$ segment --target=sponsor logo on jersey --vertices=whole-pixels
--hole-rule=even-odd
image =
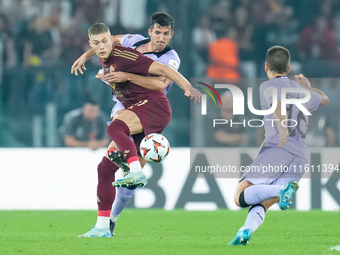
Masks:
[[[168,63],[168,67],[169,66],[177,71],[179,67],[179,63],[176,61],[172,59],[170,59]]]

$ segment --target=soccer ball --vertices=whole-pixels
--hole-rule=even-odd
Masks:
[[[157,133],[153,133],[144,137],[140,145],[140,152],[143,158],[147,160],[149,162],[160,162],[164,160],[167,156],[168,155],[170,150],[170,146],[168,140],[162,135]]]

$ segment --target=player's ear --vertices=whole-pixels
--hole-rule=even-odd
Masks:
[[[265,69],[264,67],[265,72],[268,72],[269,69],[268,64],[269,63],[265,62]]]
[[[172,30],[170,40],[173,36],[174,34],[174,30],[173,32]]]
[[[149,27],[148,32],[148,33],[151,38],[152,31]]]
[[[291,65],[289,65],[287,71],[287,75],[289,73],[291,69]]]

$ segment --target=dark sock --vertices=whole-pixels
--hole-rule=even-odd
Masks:
[[[139,161],[136,147],[134,143],[130,138],[129,135],[130,135],[130,131],[126,123],[118,119],[116,119],[107,127],[107,132],[110,138],[116,143],[119,150],[124,156],[126,160],[129,164],[134,161]]]
[[[104,157],[100,163],[97,168],[98,176],[97,194],[98,214],[100,216],[105,216],[109,217],[111,210],[115,197],[115,193],[116,191],[112,184],[115,180],[115,172],[120,168],[106,157]]]

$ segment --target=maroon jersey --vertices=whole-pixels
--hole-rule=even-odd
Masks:
[[[150,66],[154,61],[133,49],[122,46],[114,46],[110,57],[104,63],[100,58],[100,62],[104,70],[105,75],[109,73],[109,72],[118,71],[126,72],[144,76],[149,76],[148,71]],[[160,96],[164,95],[163,92],[148,90],[137,85],[129,81],[119,83],[115,83],[111,82],[110,86],[116,98],[127,108],[134,104],[151,97]]]

